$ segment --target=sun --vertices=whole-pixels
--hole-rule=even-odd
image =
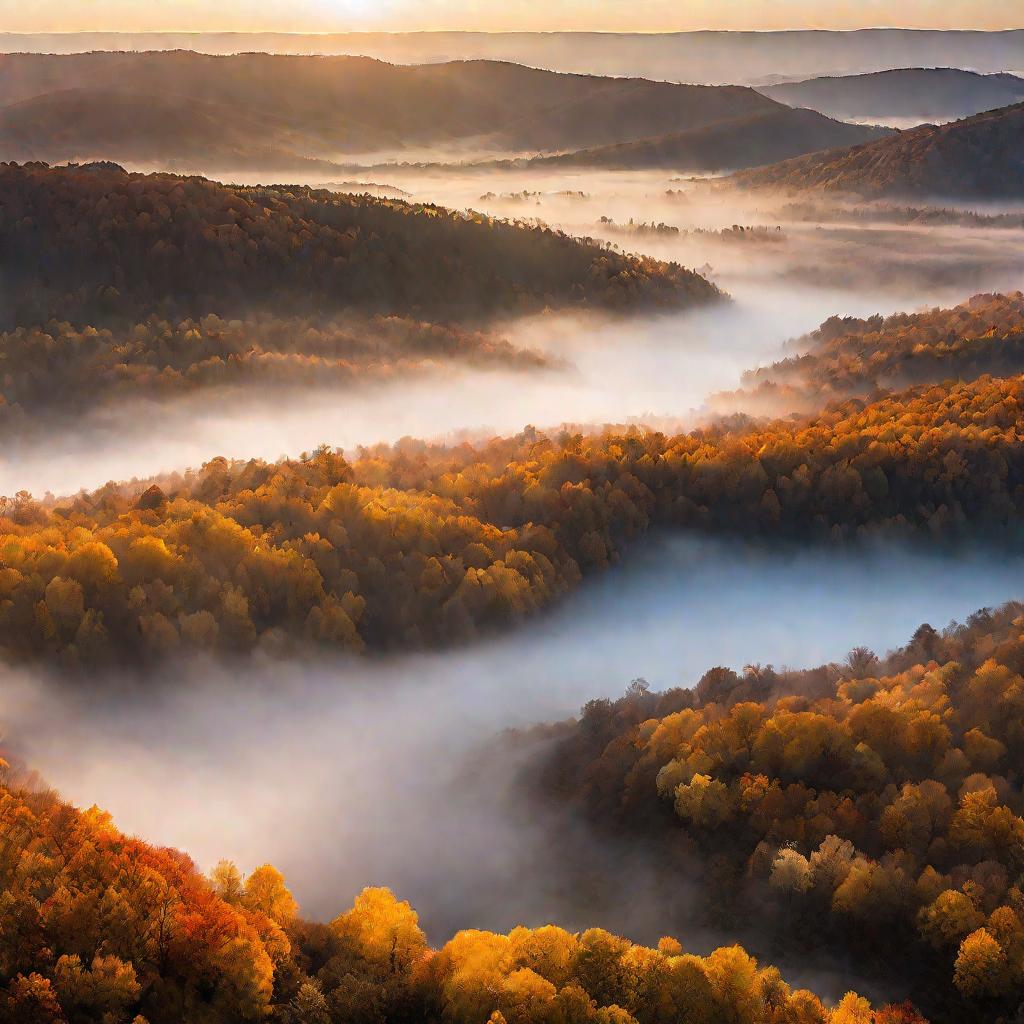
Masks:
[[[397,18],[403,14],[412,14],[418,5],[401,3],[396,0],[312,0],[299,6],[310,10],[304,21],[314,20],[321,30],[336,31],[352,28],[379,29],[394,28]],[[278,9],[283,5],[275,4]]]

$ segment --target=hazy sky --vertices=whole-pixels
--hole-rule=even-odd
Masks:
[[[876,26],[995,29],[1024,27],[1024,6],[1020,0],[755,0],[500,0],[233,0],[67,0],[0,0],[0,29],[9,31],[146,30],[339,31],[354,29],[406,30],[429,29],[531,30],[572,29],[655,31],[709,28],[732,29],[832,28],[841,29]]]

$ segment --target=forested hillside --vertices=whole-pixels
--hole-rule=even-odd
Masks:
[[[705,958],[687,953],[676,939],[664,938],[656,949],[641,947],[596,928],[575,935],[553,925],[533,930],[519,926],[506,936],[474,930],[460,932],[440,949],[430,949],[414,910],[385,889],[366,889],[328,925],[303,921],[280,872],[266,864],[244,878],[231,863],[221,862],[205,879],[184,852],[156,848],[119,832],[107,814],[94,807],[82,813],[3,763],[0,787],[0,833],[5,838],[0,868],[0,1018],[13,1024],[69,1024],[84,1021],[178,1024],[182,1021],[229,1022],[270,1020],[293,1024],[546,1024],[559,1020],[579,1024],[717,1024],[725,1019],[739,1024],[863,1024],[914,1024],[921,1019],[893,1006],[872,1018],[868,1002],[851,993],[831,1012],[810,991],[790,988],[772,966],[761,966],[739,946],[723,947]]]
[[[911,197],[993,199],[1018,199],[1024,195],[1024,104],[1017,104],[940,126],[924,125],[877,141],[840,150],[796,158],[764,168],[739,173],[729,180],[743,188],[765,188],[790,192],[815,192],[846,193],[869,197]]]
[[[0,436],[14,442],[68,423],[97,408],[147,399],[162,401],[202,390],[247,388],[256,384],[271,390],[277,387],[351,387],[377,384],[408,376],[442,373],[453,367],[526,371],[561,368],[560,361],[535,350],[517,348],[494,331],[469,329],[396,316],[276,317],[270,314],[254,314],[242,321],[210,315],[180,320],[152,316],[128,327],[76,327],[62,320],[0,333]]]
[[[317,147],[319,153],[356,153],[414,145],[424,146],[471,139],[489,139],[502,149],[536,149],[592,145],[705,124],[780,105],[748,88],[676,85],[639,79],[560,74],[504,62],[466,61],[402,65],[355,56],[318,57],[259,53],[212,56],[181,50],[172,52],[88,53],[61,56],[22,54],[0,55],[0,80],[7,105],[45,99],[52,104],[81,90],[105,90],[116,95],[174,96],[185,114],[194,102],[221,104],[224,116],[237,111],[243,125],[253,117],[275,129],[270,139],[293,138],[300,147]],[[163,144],[169,148],[176,141],[170,132]]]
[[[719,426],[673,437],[640,431],[547,437],[533,430],[481,446],[437,447],[410,441],[345,457],[329,448],[283,463],[211,461],[196,473],[99,490],[45,508],[24,493],[4,502],[0,519],[0,648],[11,659],[54,657],[68,665],[159,658],[182,649],[287,652],[304,643],[356,651],[445,644],[520,621],[618,557],[629,541],[655,526],[833,542],[879,532],[949,541],[962,538],[1019,539],[1024,501],[1024,454],[1020,434],[1024,378],[981,378],[973,383],[917,388],[867,404],[854,401],[802,420]]]
[[[153,93],[121,87],[114,83],[104,86],[90,85],[60,89],[0,106],[0,159],[51,162],[111,160],[167,170],[204,170],[265,175],[303,175],[326,177],[339,173],[338,161],[314,155],[323,151],[314,138],[295,132],[285,120],[239,104],[223,103],[209,96],[186,99],[172,92]]]
[[[136,321],[153,314],[191,318],[208,314],[247,316],[255,310],[285,314],[329,314],[348,309],[452,319],[535,310],[548,305],[594,305],[605,308],[683,304],[715,298],[718,291],[697,275],[674,265],[622,255],[547,228],[527,227],[423,205],[288,186],[234,187],[200,178],[129,174],[116,167],[52,168],[42,164],[0,165],[0,246],[8,256],[0,270],[0,283],[10,296],[1,319],[7,329],[61,318],[95,326]]]
[[[720,666],[709,670],[694,688],[655,694],[638,685],[620,702],[592,701],[567,736],[563,731],[533,783],[541,797],[581,809],[596,827],[671,859],[704,896],[697,915],[723,925],[755,918],[778,948],[830,950],[876,978],[899,979],[936,1022],[1010,1021],[1024,994],[1024,895],[1020,887],[1024,856],[1024,791],[1020,774],[1024,688],[1024,605],[1012,604],[939,632],[923,624],[906,647],[881,661],[867,648],[855,648],[846,664],[793,673],[756,665],[738,673]]]
[[[790,344],[799,353],[743,375],[744,389],[713,397],[714,408],[774,412],[818,409],[823,403],[921,384],[973,380],[984,374],[1009,377],[1024,371],[1024,294],[1018,292],[1007,295],[979,295],[952,309],[935,309],[920,313],[866,318],[832,317],[809,335]]]
[[[889,135],[888,130],[849,124],[829,118],[810,110],[781,108],[765,111],[680,132],[534,159],[528,165],[537,169],[581,167],[599,167],[613,169],[665,168],[690,171],[717,171],[741,169],[787,159],[800,154],[860,143]]]
[[[180,51],[169,52],[0,55],[0,159],[61,161],[107,159],[179,170],[330,173],[340,160],[363,159],[366,154],[420,148],[511,153],[551,152],[620,143],[773,113],[782,125],[791,122],[789,155],[823,148],[837,129],[818,113],[795,119],[792,109],[748,88],[673,84],[643,79],[561,74],[495,61],[462,61],[405,66],[352,56],[303,56],[251,53],[219,57]],[[869,130],[846,125],[843,144],[872,138]],[[749,165],[780,158],[778,153],[757,157],[757,138],[748,138]]]

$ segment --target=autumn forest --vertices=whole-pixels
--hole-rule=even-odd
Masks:
[[[44,1024],[1012,1024],[1024,1011],[1024,154],[1020,146],[1024,68],[999,33],[974,33],[964,68],[945,67],[963,39],[881,31],[886,45],[864,50],[840,33],[580,35],[466,35],[365,37],[237,36],[0,35],[0,809],[0,1023]]]

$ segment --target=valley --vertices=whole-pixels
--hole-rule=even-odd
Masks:
[[[38,1024],[1011,1024],[1024,1004],[1024,613],[1024,179],[1019,30],[567,32],[421,31],[407,8],[401,32],[323,32],[212,32],[0,31],[0,1022]]]

